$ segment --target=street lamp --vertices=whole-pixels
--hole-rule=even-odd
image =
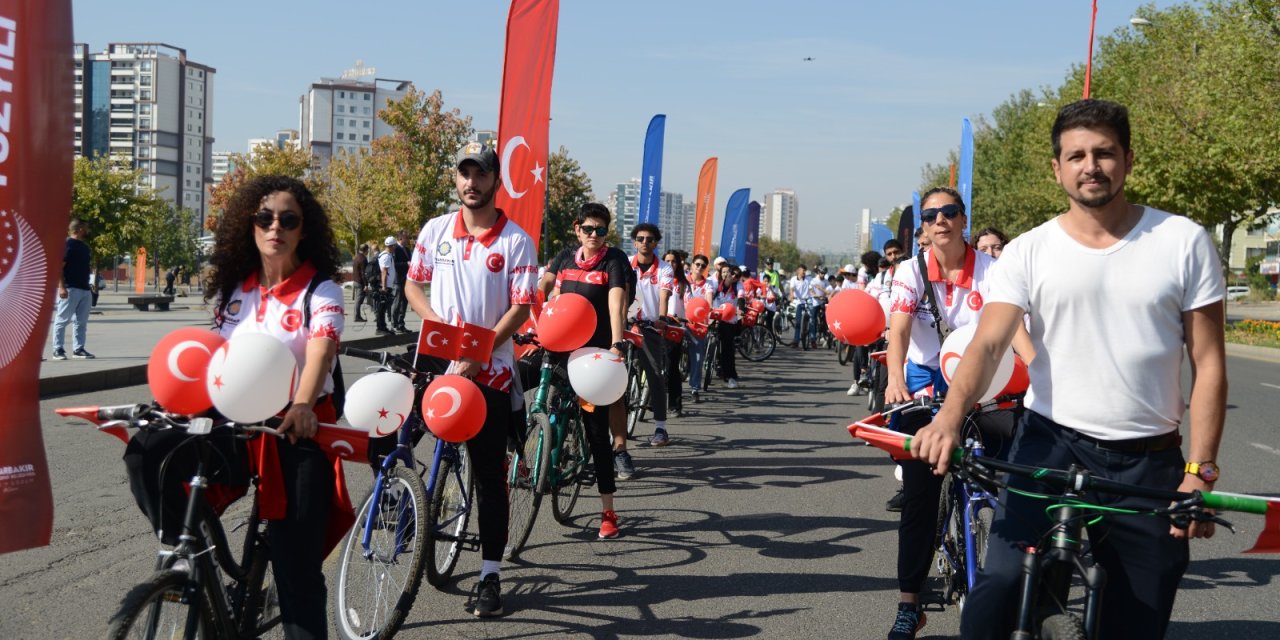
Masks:
[[[1138,28],[1155,26],[1153,22],[1147,19],[1140,17],[1134,16],[1129,19],[1129,23],[1133,26]]]

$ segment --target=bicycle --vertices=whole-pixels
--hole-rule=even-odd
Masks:
[[[212,443],[212,437],[228,435],[238,440],[279,435],[271,426],[237,424],[221,418],[179,416],[150,405],[134,404],[115,406],[56,409],[58,415],[83,419],[98,425],[98,429],[129,443],[128,428],[151,432],[181,430],[190,436],[167,454],[162,470],[175,451],[193,445],[196,465],[190,481],[178,544],[172,549],[159,550],[154,575],[130,590],[109,623],[108,638],[254,638],[280,630],[279,602],[273,578],[268,571],[270,552],[265,521],[259,517],[259,493],[255,490],[244,527],[246,531],[239,559],[233,557],[227,535],[220,518],[220,510],[211,504],[210,479],[214,458],[223,456]],[[333,444],[340,441],[351,455],[364,448],[358,431],[322,424],[315,439]],[[240,495],[223,492],[217,499],[223,508]],[[255,489],[260,479],[248,478]]]
[[[1167,516],[1181,529],[1193,522],[1214,522],[1235,533],[1232,524],[1208,510],[1266,514],[1274,499],[1222,492],[1183,492],[1132,485],[1098,477],[1075,464],[1064,470],[1028,466],[979,455],[961,446],[953,450],[949,474],[981,486],[993,496],[1001,489],[1050,502],[1051,524],[1035,545],[1027,547],[1013,638],[1072,639],[1097,638],[1101,619],[1101,592],[1106,583],[1105,570],[1095,564],[1084,543],[1084,528],[1098,519],[1120,515]],[[848,428],[852,434],[898,454],[910,454],[912,439],[855,423]],[[1090,492],[1168,501],[1168,506],[1150,509],[1120,508],[1094,504],[1084,498]],[[1032,493],[1009,487],[1005,474],[1031,479],[1049,487],[1052,492]],[[1073,577],[1081,581],[1085,592],[1082,607],[1068,607]],[[1073,609],[1081,609],[1079,616]]]
[[[794,337],[794,329],[799,311],[800,301],[792,300],[781,310],[773,314],[772,323],[772,329],[779,344],[789,347],[797,343]]]
[[[753,300],[752,305],[744,312],[742,320],[742,329],[737,338],[736,346],[740,354],[748,360],[755,362],[761,362],[771,357],[776,349],[778,338],[762,319],[764,312],[763,304]]]
[[[624,339],[632,344],[626,356],[626,364],[628,372],[628,382],[624,396],[627,413],[627,437],[633,436],[638,423],[644,419],[644,414],[649,408],[652,391],[645,367],[640,363],[641,351],[647,353],[643,333],[646,329],[654,330],[654,323],[647,321],[638,321],[629,329],[624,332]]]
[[[405,375],[414,382],[415,407],[397,432],[396,448],[382,459],[372,487],[357,512],[356,523],[346,538],[339,560],[338,587],[335,592],[335,626],[343,638],[358,639],[393,636],[403,623],[416,598],[425,571],[428,583],[440,589],[452,574],[462,550],[479,551],[479,536],[467,531],[474,495],[474,478],[464,445],[437,440],[429,467],[418,463],[413,454],[414,445],[426,430],[419,409],[422,394],[434,376],[418,370],[406,359],[386,353],[342,346],[341,354],[376,362],[380,369]],[[425,485],[422,474],[430,474]]]

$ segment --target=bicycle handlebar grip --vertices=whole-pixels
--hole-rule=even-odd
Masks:
[[[1205,507],[1220,510],[1237,511],[1258,514],[1267,514],[1269,501],[1264,499],[1245,495],[1202,492],[1201,496]]]
[[[344,355],[376,362],[382,363],[387,354],[381,352],[365,350],[353,347],[349,347],[343,346],[340,351]]]
[[[135,419],[141,415],[147,407],[141,404],[124,405],[100,407],[98,410],[97,417],[103,420],[125,420],[127,421]]]

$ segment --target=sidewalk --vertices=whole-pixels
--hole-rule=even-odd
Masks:
[[[96,359],[56,361],[49,359],[52,352],[52,322],[43,355],[47,359],[40,365],[40,398],[145,384],[147,362],[153,347],[160,338],[178,328],[190,326],[209,327],[212,313],[198,293],[174,299],[169,311],[140,312],[126,302],[129,293],[104,291],[90,314],[85,349],[95,355]],[[354,308],[348,292],[346,303],[348,321],[343,336],[343,344],[369,349],[376,349],[409,343],[415,339],[415,334],[376,336],[374,322],[352,323]],[[66,352],[71,353],[73,339],[73,326],[67,325],[65,340]],[[405,323],[412,328],[418,327],[418,317],[410,310]]]

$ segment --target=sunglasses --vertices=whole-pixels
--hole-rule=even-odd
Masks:
[[[925,209],[921,210],[921,218],[922,222],[933,224],[939,213],[949,220],[953,219],[962,214],[961,206],[957,204],[948,204],[941,207]]]
[[[693,266],[698,268],[702,268],[707,266],[706,262],[697,261],[693,263]]]
[[[650,236],[639,236],[635,238],[635,242],[645,244],[657,243],[657,238]]]
[[[274,221],[278,220],[280,228],[289,231],[295,230],[302,225],[302,216],[292,212],[284,212],[277,217],[273,212],[264,210],[254,214],[253,221],[256,226],[264,230],[269,229]]]
[[[597,237],[605,237],[608,233],[608,226],[595,226],[582,224],[584,225],[579,225],[579,229],[585,234],[589,236],[594,234]]]

